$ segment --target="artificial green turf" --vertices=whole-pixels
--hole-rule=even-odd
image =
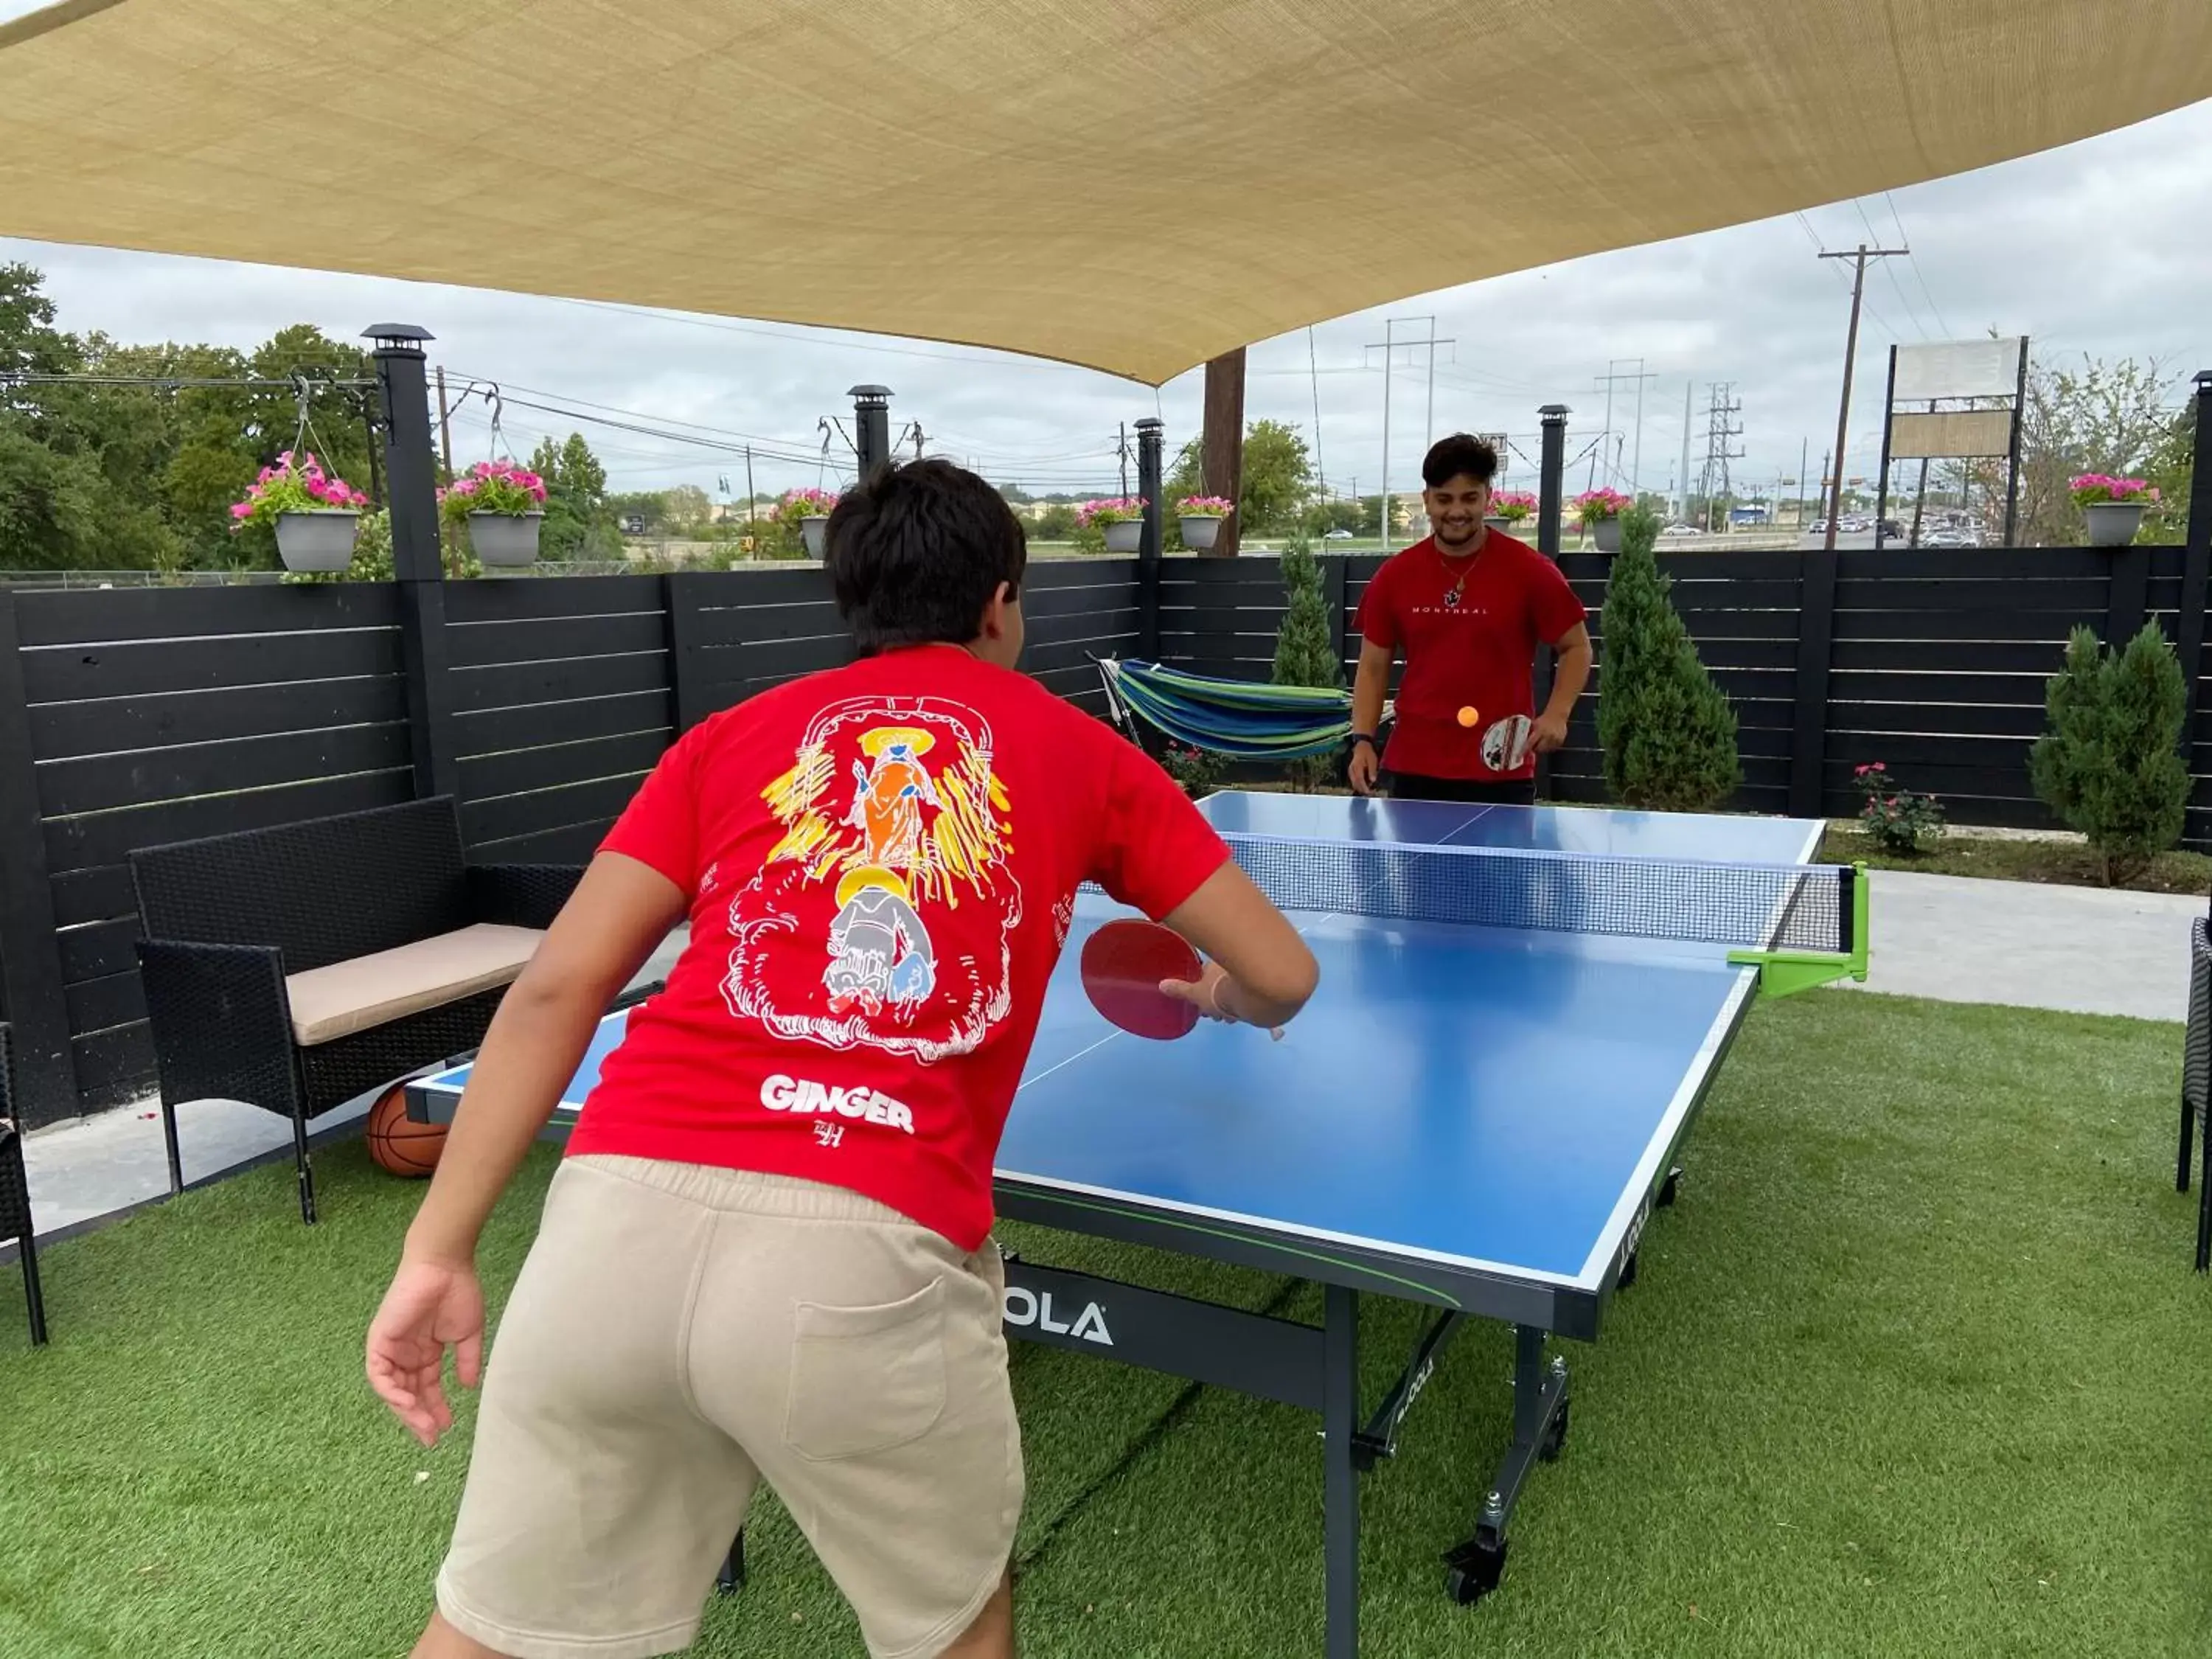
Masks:
[[[1538,1469],[1516,1518],[1504,1590],[1472,1610],[1442,1596],[1437,1555],[1466,1533],[1505,1431],[1505,1334],[1483,1326],[1463,1335],[1410,1418],[1398,1457],[1364,1482],[1364,1653],[1373,1656],[2126,1656],[2212,1654],[2212,1285],[2188,1271],[2194,1205],[2171,1185],[2179,1027],[1826,992],[1759,1010],[1727,1065],[1690,1147],[1682,1201],[1646,1231],[1642,1280],[1615,1302],[1598,1345],[1566,1345],[1575,1378],[1572,1435],[1562,1462]],[[419,1626],[465,1468],[466,1433],[424,1455],[383,1413],[360,1378],[359,1341],[419,1188],[384,1179],[349,1145],[319,1158],[325,1223],[300,1226],[283,1169],[262,1170],[48,1253],[52,1348],[24,1349],[13,1274],[0,1274],[0,1656],[400,1656]],[[1312,1417],[1075,1355],[1016,1346],[1030,1480],[1020,1590],[1024,1654],[1170,1659],[1319,1653],[1321,1466]],[[760,1516],[746,1594],[713,1607],[697,1653],[724,1657],[860,1652],[852,1620],[780,1515]],[[1259,1306],[1279,1289],[1265,1278],[1010,1227],[1030,1254]],[[491,1230],[483,1265],[495,1298],[518,1267],[551,1159],[542,1151]],[[1370,1300],[1364,1328],[1368,1386],[1379,1393],[1419,1327],[1415,1310]]]

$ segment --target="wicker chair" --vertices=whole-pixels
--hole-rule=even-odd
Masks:
[[[0,1243],[13,1239],[18,1250],[33,1344],[43,1345],[47,1339],[27,1177],[18,1127],[12,1118],[13,1077],[9,1027],[0,1024]]]
[[[2177,1189],[2185,1194],[2190,1189],[2193,1134],[2200,1145],[2199,1211],[2195,1264],[2197,1272],[2212,1271],[2212,1120],[2208,1120],[2208,1100],[2212,1100],[2212,925],[2203,916],[2193,921],[2191,934],[2191,971],[2184,1058]]]
[[[316,1218],[307,1127],[313,1119],[374,1089],[477,1047],[519,964],[391,1005],[391,1011],[324,1023],[300,1016],[305,975],[331,969],[373,977],[386,955],[489,929],[545,929],[581,877],[581,866],[466,864],[454,801],[435,796],[399,805],[148,848],[130,855],[143,935],[137,949],[157,1066],[172,1193],[184,1187],[174,1108],[185,1101],[220,1097],[258,1105],[292,1121],[302,1219]]]

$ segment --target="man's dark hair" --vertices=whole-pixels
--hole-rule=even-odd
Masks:
[[[1493,481],[1500,461],[1495,447],[1486,441],[1462,432],[1440,440],[1429,450],[1421,466],[1425,484],[1431,489],[1441,488],[1457,477],[1468,476],[1486,485]]]
[[[997,490],[981,477],[944,459],[932,458],[880,469],[865,482],[842,495],[826,526],[824,562],[838,608],[863,656],[902,647],[941,642],[963,644],[975,638],[982,613],[1002,582],[1018,589],[1026,563],[1026,538],[1022,525]]]

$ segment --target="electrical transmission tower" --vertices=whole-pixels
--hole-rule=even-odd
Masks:
[[[1741,435],[1744,428],[1735,417],[1741,414],[1742,403],[1733,396],[1733,383],[1709,384],[1708,448],[1700,481],[1700,492],[1706,504],[1705,521],[1708,533],[1714,529],[1715,501],[1730,492],[1729,462],[1744,457],[1744,450],[1729,447],[1731,440]]]

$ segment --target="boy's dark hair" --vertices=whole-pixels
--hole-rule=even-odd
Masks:
[[[1486,485],[1494,481],[1499,459],[1494,447],[1487,441],[1461,432],[1437,441],[1428,452],[1421,466],[1425,484],[1431,489],[1441,488],[1456,477],[1468,476]]]
[[[825,563],[838,609],[863,656],[902,647],[940,642],[964,644],[975,637],[982,614],[1002,582],[1018,590],[1026,563],[1026,537],[1020,521],[995,489],[981,477],[944,459],[933,458],[883,468],[841,497],[825,527]]]

